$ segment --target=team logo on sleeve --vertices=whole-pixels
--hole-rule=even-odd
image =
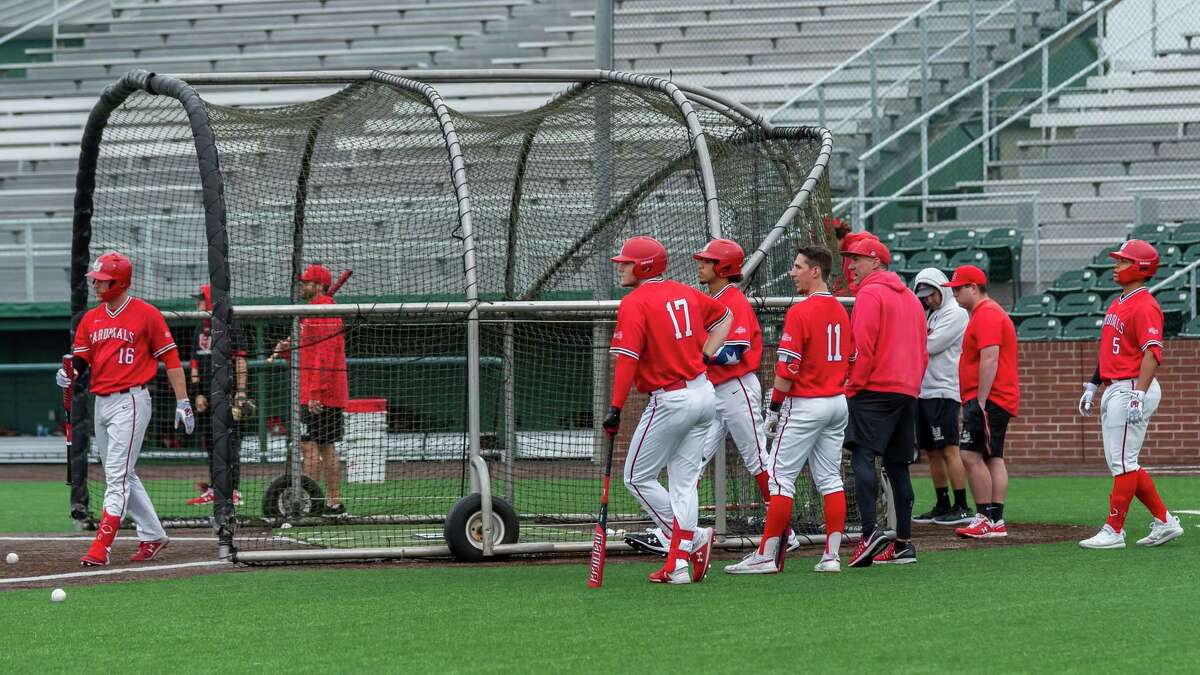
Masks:
[[[744,334],[748,332],[746,328],[744,326],[740,326],[735,330],[735,334]]]
[[[613,334],[613,339],[618,340],[623,339],[623,332],[621,331],[615,331]]]
[[[782,334],[781,341],[790,341],[794,338],[786,331]]]
[[[1156,335],[1160,334],[1158,329],[1154,327],[1150,327],[1147,331],[1150,335]]]

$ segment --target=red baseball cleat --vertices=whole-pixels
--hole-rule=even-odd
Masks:
[[[161,551],[168,545],[169,541],[165,539],[161,541],[140,542],[137,552],[129,559],[133,562],[141,562],[150,561],[156,559]]]
[[[986,538],[1002,538],[1007,536],[1007,529],[1003,520],[996,522],[992,522],[985,516],[981,514],[976,514],[975,519],[967,526],[955,529],[955,533],[958,537],[963,538],[983,539]]]
[[[653,583],[680,584],[688,584],[692,582],[688,566],[678,568],[674,571],[670,571],[665,567],[661,568],[650,575],[649,580]]]
[[[109,563],[109,558],[108,553],[105,549],[98,552],[90,550],[80,561],[81,566],[107,566]]]
[[[713,528],[699,528],[696,532],[696,538],[693,542],[693,550],[689,557],[692,569],[692,575],[691,579],[693,583],[698,583],[704,580],[710,565],[711,550],[713,541]]]

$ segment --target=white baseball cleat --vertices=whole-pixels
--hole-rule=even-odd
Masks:
[[[776,565],[774,557],[760,554],[757,550],[744,557],[742,561],[725,567],[725,572],[729,574],[775,574],[779,571]]]
[[[789,528],[785,552],[792,552],[800,548],[801,544],[800,540],[793,530]]]
[[[836,556],[830,557],[823,555],[821,559],[814,568],[814,572],[827,573],[837,573],[841,571],[840,559]]]
[[[1148,547],[1161,545],[1184,534],[1184,530],[1181,525],[1179,519],[1168,512],[1166,515],[1166,522],[1154,519],[1151,524],[1151,529],[1149,534],[1136,542],[1139,545]]]
[[[1093,549],[1121,549],[1125,548],[1125,533],[1123,529],[1119,532],[1115,531],[1106,523],[1096,535],[1087,539],[1080,541],[1079,545],[1084,548]]]
[[[692,583],[692,578],[689,566],[685,564],[677,567],[672,571],[668,571],[665,567],[656,571],[649,576],[649,580],[653,583],[663,583],[677,585]]]

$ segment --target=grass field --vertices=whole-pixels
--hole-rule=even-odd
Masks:
[[[51,604],[46,590],[1,592],[0,600],[9,618],[3,640],[22,649],[0,649],[1,671],[135,669],[152,672],[347,671],[473,672],[622,671],[754,672],[781,668],[844,672],[1068,672],[1193,671],[1200,652],[1194,637],[1200,589],[1195,580],[1200,516],[1184,515],[1187,537],[1157,549],[1085,552],[1072,543],[996,548],[983,543],[966,551],[923,552],[917,566],[852,570],[829,576],[810,573],[812,550],[791,559],[783,576],[748,578],[720,574],[721,562],[705,584],[688,587],[654,587],[644,580],[657,563],[645,558],[614,558],[601,591],[587,590],[584,559],[546,566],[515,561],[505,566],[416,566],[280,568],[175,580],[75,586],[62,582],[71,597],[62,605]],[[1007,515],[1012,522],[1054,522],[1099,525],[1106,510],[1109,478],[1014,478]],[[62,530],[64,488],[59,484],[9,483],[0,492],[0,531]],[[1157,479],[1165,500],[1174,510],[1200,510],[1200,479],[1167,475]],[[1135,503],[1128,522],[1130,541],[1143,534],[1150,517]],[[119,632],[121,645],[98,649],[97,635]],[[918,479],[918,509],[930,498],[927,479]]]

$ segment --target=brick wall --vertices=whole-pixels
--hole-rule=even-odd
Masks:
[[[1018,462],[1074,462],[1103,463],[1103,449],[1099,425],[1098,409],[1092,418],[1081,418],[1076,411],[1082,383],[1088,380],[1094,371],[1098,347],[1095,342],[1065,342],[1035,343],[1020,343],[1019,365],[1022,394],[1020,417],[1011,423],[1006,446],[1006,455]],[[1163,391],[1163,399],[1152,421],[1140,460],[1147,465],[1200,464],[1200,340],[1175,340],[1166,342],[1165,358],[1157,376]]]

